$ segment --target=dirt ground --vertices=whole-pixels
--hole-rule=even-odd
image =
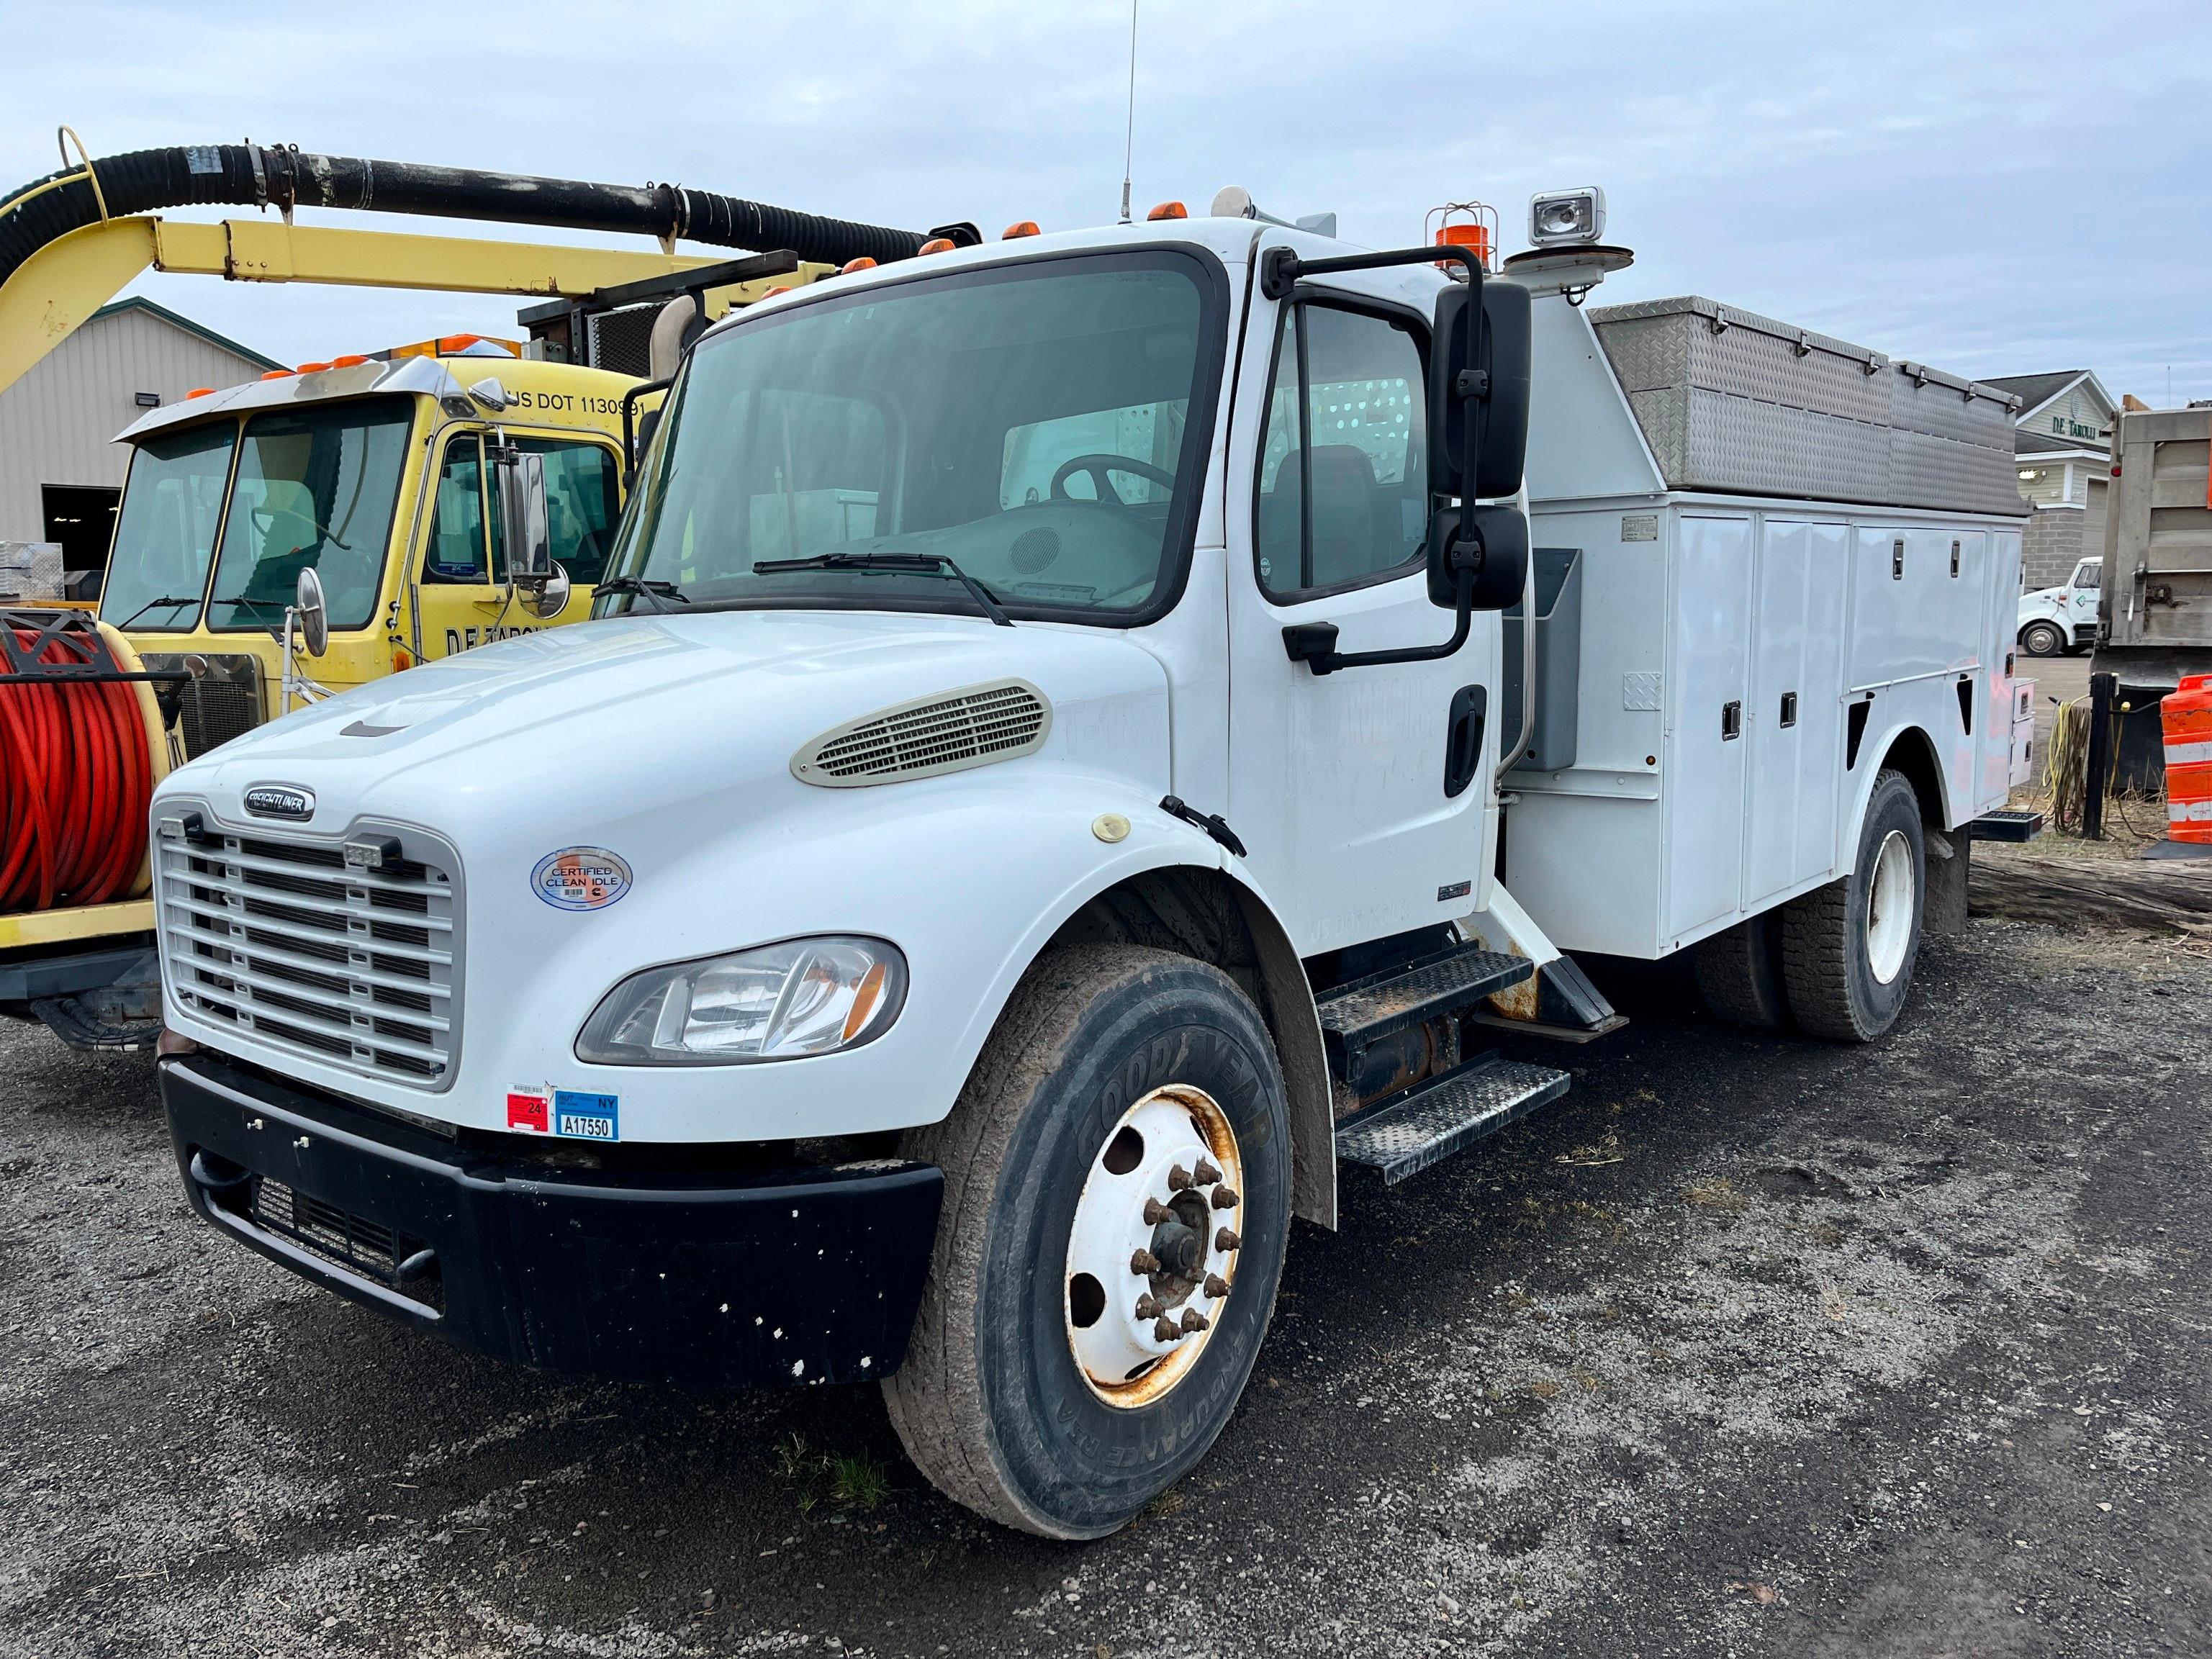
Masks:
[[[1296,1230],[1281,1304],[1244,1407],[1197,1474],[1116,1538],[1067,1547],[1000,1532],[937,1498],[905,1463],[871,1391],[720,1397],[552,1382],[422,1342],[226,1243],[188,1216],[145,1059],[75,1056],[26,1027],[0,1033],[0,1654],[39,1659],[98,1655],[982,1655],[1512,1654],[1579,1656],[2136,1655],[2212,1653],[2212,1123],[2207,1123],[2212,967],[2200,948],[1984,919],[1929,948],[1906,1023],[1873,1048],[1808,1046],[1714,1025],[1656,970],[1610,981],[1633,1024],[1609,1042],[1567,1051],[1577,1086],[1559,1105],[1393,1190],[1349,1182],[1341,1232]]]

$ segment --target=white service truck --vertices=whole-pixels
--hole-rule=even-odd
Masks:
[[[2103,563],[2101,555],[2081,558],[2065,584],[2023,592],[2017,605],[2016,629],[2019,647],[2031,656],[2051,656],[2091,647],[2096,640]]]
[[[1565,951],[1654,958],[1691,949],[1722,1012],[1835,1039],[1876,1038],[1899,1018],[1923,929],[1962,914],[1968,823],[2007,794],[2020,507],[2000,394],[1703,300],[1586,310],[1588,290],[1628,256],[1597,242],[1601,198],[1584,191],[1535,216],[1540,246],[1493,275],[1462,247],[1369,252],[1220,201],[1215,214],[951,250],[810,285],[713,328],[690,350],[649,441],[594,621],[429,663],[247,734],[173,774],[154,805],[166,1010],[162,1090],[190,1200],[211,1224],[331,1290],[477,1351],[562,1372],[798,1385],[877,1380],[915,1462],[954,1498],[1012,1526],[1064,1538],[1111,1532],[1199,1461],[1231,1416],[1266,1332],[1294,1215],[1330,1227],[1364,1180],[1397,1181],[1565,1091],[1567,1073],[1489,1049],[1497,1027],[1583,1036],[1620,1022]],[[509,544],[529,550],[529,505],[518,488]]]

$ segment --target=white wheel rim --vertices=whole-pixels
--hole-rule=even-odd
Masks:
[[[1875,981],[1884,986],[1892,983],[1902,969],[1911,936],[1914,906],[1914,872],[1911,846],[1904,832],[1893,830],[1886,836],[1877,854],[1869,887],[1867,923],[1869,963]]]
[[[1244,1178],[1237,1137],[1218,1104],[1200,1089],[1171,1085],[1145,1096],[1125,1112],[1094,1155],[1071,1225],[1064,1280],[1064,1320],[1071,1350],[1091,1393],[1112,1406],[1131,1409],[1159,1400],[1190,1372],[1216,1328],[1235,1279]]]

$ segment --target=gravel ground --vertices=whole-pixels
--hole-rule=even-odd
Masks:
[[[1577,1087],[1559,1106],[1390,1192],[1352,1184],[1341,1233],[1295,1232],[1282,1303],[1244,1408],[1197,1474],[1115,1539],[1067,1547],[996,1531],[935,1497],[903,1462],[872,1391],[726,1397],[550,1382],[422,1343],[225,1243],[188,1217],[143,1058],[87,1059],[13,1025],[0,1030],[0,1644],[5,1655],[1052,1654],[1984,1655],[2212,1653],[2212,1138],[2206,1095],[2212,964],[2173,949],[1984,920],[1925,954],[1913,1012],[1885,1044],[1851,1050],[1759,1039],[1710,1024],[1658,973],[1615,987],[1634,1024],[1609,1042],[1568,1053]]]

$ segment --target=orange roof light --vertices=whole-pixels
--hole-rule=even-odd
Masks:
[[[204,386],[189,390],[185,395],[187,399],[198,398],[212,394],[216,388]]]
[[[332,365],[327,362],[310,362],[299,365],[295,372],[303,374],[327,371]]]
[[[862,256],[849,260],[841,266],[839,274],[850,274],[866,270],[877,268],[878,262],[872,258]]]
[[[287,368],[277,368],[264,373],[259,377],[262,381],[270,381],[294,376],[295,371]]]
[[[481,337],[472,334],[459,334],[438,337],[435,349],[441,354],[457,354],[464,352],[478,344]]]
[[[1158,204],[1150,210],[1147,215],[1148,222],[1183,219],[1188,216],[1185,205],[1181,201],[1167,201]]]
[[[360,366],[369,361],[366,356],[356,354],[347,354],[334,357],[330,366],[337,369]]]
[[[1040,235],[1041,230],[1038,222],[1030,219],[1011,223],[1004,231],[1001,240],[1013,240]]]
[[[957,245],[949,237],[935,237],[924,241],[917,250],[917,254],[925,256],[953,251]]]

